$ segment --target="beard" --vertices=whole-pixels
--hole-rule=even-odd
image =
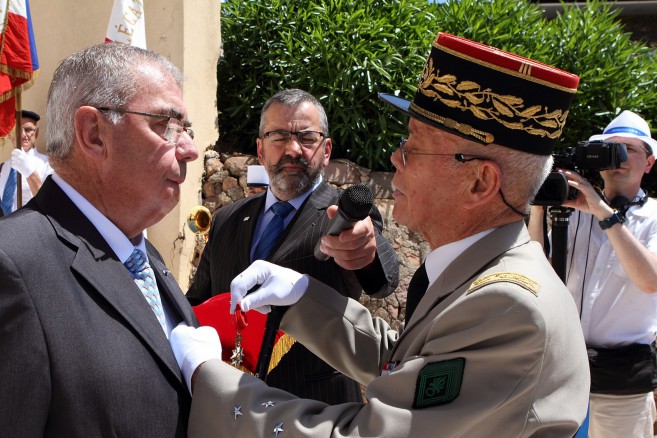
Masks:
[[[275,194],[280,193],[285,193],[289,199],[293,199],[307,192],[317,181],[323,169],[321,164],[316,167],[311,166],[304,157],[294,158],[287,156],[283,156],[278,163],[269,166],[268,171],[270,178],[270,184]],[[301,168],[300,172],[290,173],[283,167],[288,164],[293,164]]]

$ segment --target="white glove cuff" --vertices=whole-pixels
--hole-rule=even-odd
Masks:
[[[303,274],[294,284],[290,295],[295,297],[295,304],[304,295],[307,290],[309,283],[309,277],[307,274]]]
[[[204,326],[197,328],[190,327],[180,323],[172,332],[170,339],[173,351],[188,389],[192,393],[191,379],[196,369],[204,362],[213,359],[221,359],[221,345],[219,337],[215,329],[208,326]]]

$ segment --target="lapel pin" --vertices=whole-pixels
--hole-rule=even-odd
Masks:
[[[168,276],[170,273],[170,271],[166,269],[165,269],[161,272],[165,275],[163,276]]]
[[[248,217],[244,217],[243,221],[248,221],[250,218],[250,216],[246,216]]]

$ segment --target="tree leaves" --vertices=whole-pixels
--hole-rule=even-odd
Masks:
[[[407,119],[378,101],[377,94],[384,91],[412,100],[433,39],[438,31],[448,32],[543,62],[580,75],[580,84],[569,113],[540,114],[545,110],[539,105],[518,109],[520,102],[512,96],[500,96],[493,103],[494,109],[506,118],[511,111],[518,111],[516,117],[530,119],[542,115],[542,125],[550,129],[563,123],[565,115],[569,114],[560,142],[560,146],[571,146],[595,133],[601,132],[605,125],[624,109],[631,109],[641,115],[657,128],[657,61],[651,48],[641,42],[636,42],[624,28],[610,2],[589,0],[585,7],[565,5],[565,12],[548,21],[537,2],[510,0],[451,0],[444,4],[432,4],[425,0],[362,0],[357,2],[342,0],[228,0],[222,4],[222,30],[224,57],[217,69],[219,84],[217,97],[222,149],[254,153],[261,107],[270,96],[284,88],[299,87],[317,96],[325,107],[334,144],[333,156],[349,158],[358,164],[377,170],[391,170],[389,158],[406,128]],[[462,81],[455,88],[473,108],[482,105],[485,91],[472,82]],[[454,108],[461,104],[443,86],[454,86],[454,78],[444,75],[431,96]],[[536,135],[549,135],[537,125],[533,128]],[[434,77],[424,76],[426,84],[434,83]],[[489,117],[480,111],[476,117]]]

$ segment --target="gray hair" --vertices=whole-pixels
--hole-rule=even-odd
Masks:
[[[550,155],[536,155],[504,147],[499,147],[500,151],[496,151],[495,158],[502,170],[503,177],[501,189],[508,202],[520,211],[528,212],[530,203],[534,198],[550,172],[553,164],[553,157]]]
[[[259,127],[259,135],[261,138],[264,133],[265,114],[271,105],[276,104],[280,104],[289,107],[295,107],[303,103],[309,102],[317,108],[320,116],[320,128],[328,137],[328,120],[324,109],[321,103],[314,96],[307,92],[299,89],[286,89],[275,94],[275,95],[268,99],[262,109]]]
[[[508,203],[519,211],[527,213],[531,202],[534,198],[553,167],[553,157],[549,155],[537,155],[493,144],[484,147],[482,152],[482,145],[472,142],[468,148],[468,153],[483,155],[495,161],[500,167],[503,177],[500,189]]]
[[[69,155],[74,143],[74,113],[82,106],[121,108],[134,99],[139,91],[144,66],[156,66],[170,75],[182,90],[183,76],[179,69],[163,56],[155,52],[118,43],[104,43],[89,47],[66,58],[60,63],[55,72],[48,92],[46,112],[47,131],[46,136],[46,147],[48,155],[55,159],[64,159]],[[106,113],[111,123],[118,123],[122,116],[117,113]]]

